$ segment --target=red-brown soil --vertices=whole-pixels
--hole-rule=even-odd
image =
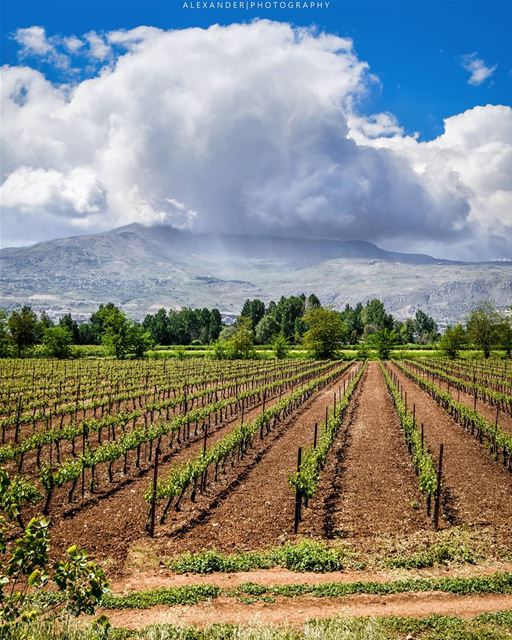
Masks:
[[[314,424],[324,421],[326,406],[332,406],[334,392],[339,390],[340,382],[347,373],[319,393],[297,414],[288,423],[286,429],[282,429],[270,448],[265,452],[260,462],[252,468],[234,492],[192,529],[184,534],[167,539],[164,547],[167,554],[213,548],[227,552],[260,548],[285,541],[293,535],[294,493],[288,481],[297,466],[297,448],[312,445]]]
[[[418,488],[417,481],[398,418],[377,363],[372,361],[349,410],[322,475],[318,492],[306,511],[301,531],[329,537],[346,537],[369,536],[385,533],[408,533],[430,527]]]
[[[59,516],[53,521],[52,534],[56,551],[61,551],[77,541],[89,550],[92,556],[101,560],[104,565],[116,571],[120,570],[130,547],[137,540],[147,540],[144,531],[147,513],[147,506],[143,496],[148,486],[148,475],[134,478],[104,499],[95,499],[67,517]],[[175,518],[165,530],[175,529],[200,516],[203,512],[214,513],[211,509],[218,499],[218,494],[227,489],[237,477],[244,474],[252,466],[256,466],[254,458],[270,447],[277,436],[281,435],[314,400],[315,395],[272,434],[263,440],[259,446],[261,450],[256,447],[246,458],[223,478],[209,486],[205,496],[199,496],[195,504],[187,503],[179,514],[175,514]],[[176,453],[160,467],[160,473],[165,474],[171,465],[193,456],[202,447],[202,441],[199,437],[194,444]],[[207,438],[209,447],[225,435],[227,428],[219,428]],[[253,418],[261,408],[257,406],[245,413],[245,421]],[[230,429],[240,422],[238,415],[234,420],[229,422]],[[278,400],[275,398],[271,401],[267,401],[267,407]],[[155,541],[159,546],[162,540],[158,537]],[[163,530],[159,528],[157,533],[161,537]]]
[[[415,404],[417,422],[424,423],[426,444],[437,459],[440,443],[444,443],[443,481],[443,509],[446,520],[453,523],[480,524],[506,524],[512,522],[512,475],[498,462],[493,461],[486,448],[479,441],[460,426],[424,391],[400,372],[396,366],[392,366],[407,393],[409,405]]]
[[[462,597],[444,593],[428,592],[385,596],[361,595],[329,599],[303,597],[295,599],[276,597],[273,603],[256,602],[249,605],[238,602],[232,598],[223,597],[190,606],[164,607],[160,606],[145,610],[122,610],[106,612],[113,626],[137,629],[153,624],[193,625],[199,627],[205,627],[211,624],[267,624],[300,628],[307,620],[348,616],[405,616],[422,617],[435,614],[465,617],[471,617],[482,613],[512,609],[512,595],[483,595]]]

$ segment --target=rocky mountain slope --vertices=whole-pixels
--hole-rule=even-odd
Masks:
[[[133,224],[110,232],[48,241],[28,247],[2,249],[0,253],[0,306],[10,308],[28,302],[35,310],[48,309],[54,316],[69,311],[84,319],[102,302],[111,301],[122,306],[131,316],[138,318],[161,307],[198,306],[216,306],[225,314],[237,313],[247,297],[259,297],[265,301],[296,293],[316,293],[324,303],[339,308],[378,296],[397,317],[403,318],[413,314],[419,308],[427,310],[440,322],[445,323],[459,319],[481,300],[493,299],[499,307],[512,304],[512,262],[482,263],[465,263],[440,260],[424,255],[388,252],[371,243],[358,241],[314,240],[274,237],[216,236],[179,231],[170,227],[145,227]]]

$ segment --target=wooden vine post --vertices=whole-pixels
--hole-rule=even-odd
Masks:
[[[439,527],[439,520],[440,506],[441,492],[442,472],[443,460],[444,446],[441,442],[439,453],[439,460],[437,476],[437,487],[435,496],[434,509],[433,519],[434,525],[434,529],[437,531]]]
[[[294,534],[298,534],[299,525],[301,518],[302,496],[298,485],[296,489],[295,502],[294,525]],[[297,472],[301,471],[300,470],[302,455],[302,449],[300,446],[298,449],[297,464]]]
[[[156,506],[156,497],[157,489],[158,471],[160,451],[160,446],[158,445],[155,452],[155,457],[153,478],[152,485],[151,507],[150,512],[149,537],[154,537],[155,524]]]

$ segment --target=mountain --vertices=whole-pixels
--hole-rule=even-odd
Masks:
[[[48,309],[54,316],[70,311],[78,317],[85,318],[102,302],[111,301],[123,307],[132,317],[139,318],[161,307],[200,306],[217,307],[226,315],[237,314],[246,298],[258,297],[266,301],[285,295],[315,292],[324,303],[339,308],[378,296],[397,317],[404,318],[414,314],[418,307],[426,310],[442,323],[459,320],[479,301],[493,299],[499,307],[512,304],[512,262],[467,263],[436,259],[428,255],[388,252],[369,242],[298,238],[199,234],[163,226],[145,227],[136,223],[107,232],[48,241],[27,247],[7,248],[0,251],[0,305],[9,308],[27,303],[37,310]]]

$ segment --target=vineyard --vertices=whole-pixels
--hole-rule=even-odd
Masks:
[[[386,541],[437,540],[462,530],[477,539],[482,534],[512,554],[512,369],[506,361],[475,361],[422,357],[384,362],[291,360],[218,361],[203,359],[137,361],[89,360],[2,360],[0,364],[0,463],[8,474],[20,508],[15,514],[20,527],[41,512],[49,518],[56,554],[78,541],[118,580],[131,575],[138,560],[170,567],[183,562],[186,571],[205,573],[239,562],[244,569],[290,566],[278,550],[305,540],[321,545],[317,565],[305,562],[304,569],[338,570],[354,566]],[[340,560],[340,543],[349,555]]]

